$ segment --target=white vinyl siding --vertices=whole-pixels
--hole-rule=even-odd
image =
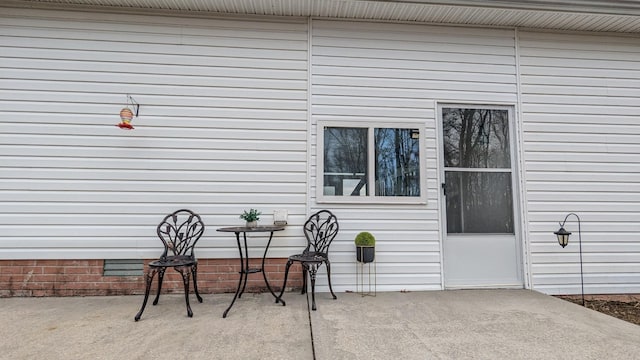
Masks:
[[[581,216],[586,293],[636,293],[640,291],[640,101],[640,38],[636,35],[556,32],[301,18],[219,17],[91,11],[59,11],[24,8],[1,8],[0,23],[0,259],[152,258],[158,256],[157,222],[167,213],[186,206],[202,215],[207,227],[197,255],[202,258],[238,258],[234,237],[214,232],[217,227],[242,224],[238,214],[253,207],[263,211],[262,223],[271,223],[273,209],[289,210],[289,228],[275,237],[269,255],[283,258],[304,248],[301,226],[309,213],[326,207],[339,217],[341,230],[330,252],[335,290],[356,290],[354,235],[363,230],[376,235],[377,290],[441,290],[442,202],[436,104],[502,105],[515,107],[516,142],[523,188],[524,251],[532,289],[553,294],[580,292],[577,224],[572,216],[565,225],[572,234],[568,248],[560,248],[553,233],[569,211]],[[426,143],[420,154],[426,161],[426,204],[333,204],[316,202],[317,121],[353,123],[422,123]],[[132,121],[136,129],[128,132],[115,127],[128,93],[140,104],[140,116]],[[325,273],[320,272],[319,291],[327,291]],[[258,257],[264,244],[257,240],[252,255]]]
[[[376,236],[377,287],[378,291],[419,290],[441,290],[441,263],[440,186],[438,170],[439,148],[437,142],[436,101],[464,103],[490,102],[511,104],[516,102],[516,81],[514,31],[418,25],[312,20],[311,97],[311,181],[312,210],[327,208],[335,212],[340,222],[340,232],[330,250],[333,289],[355,290],[355,248],[353,240],[359,231],[369,231]],[[316,121],[374,124],[378,121],[387,123],[420,122],[426,127],[426,146],[420,153],[426,160],[427,204],[414,205],[380,204],[332,204],[316,203]],[[325,288],[326,279],[321,278],[318,283]]]
[[[638,243],[640,231],[640,124],[637,117],[640,112],[640,39],[636,36],[619,36],[591,34],[565,34],[538,32],[519,32],[522,93],[522,112],[524,127],[524,153],[526,169],[531,264],[533,289],[553,294],[580,293],[580,271],[578,245],[578,225],[574,216],[569,217],[565,228],[572,232],[569,245],[564,249],[559,246],[553,233],[568,212],[576,212],[581,219],[585,293],[631,293],[640,291],[640,247]]]
[[[243,224],[238,217],[244,209],[257,208],[263,212],[262,223],[269,224],[275,209],[288,209],[290,225],[300,225],[306,217],[307,189],[307,20],[250,20],[132,15],[14,9],[3,9],[0,18],[0,122],[0,250],[3,259],[68,258],[152,258],[157,256],[159,243],[154,229],[165,214],[184,207],[201,214],[208,229],[199,245],[198,257],[237,258],[235,238],[215,232],[217,227]],[[127,131],[115,127],[128,93],[140,104],[140,117],[133,120],[135,130]],[[299,231],[292,229],[278,235],[270,255],[285,257],[300,246]]]

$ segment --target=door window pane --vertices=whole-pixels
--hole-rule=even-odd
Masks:
[[[511,173],[481,172],[461,172],[447,171],[445,174],[447,210],[447,233],[503,233],[514,234],[514,229]]]
[[[368,128],[363,128],[329,127],[324,127],[324,171],[323,194],[333,196],[367,196],[369,192],[367,184],[367,161],[368,151],[367,138]]]
[[[420,196],[420,170],[419,147],[419,129],[392,128],[374,128],[375,164],[375,195],[380,196]]]
[[[511,168],[510,158],[508,116],[508,110],[462,108],[442,108],[444,144],[444,155],[445,167],[480,168]]]

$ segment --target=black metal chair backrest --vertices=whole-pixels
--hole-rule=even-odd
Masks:
[[[204,224],[199,216],[190,210],[182,209],[166,216],[157,228],[157,233],[164,245],[164,251],[160,259],[165,259],[169,256],[194,256],[194,248],[204,231]]]
[[[317,254],[326,256],[331,243],[338,233],[339,227],[336,216],[327,210],[322,210],[312,214],[305,223],[303,228],[305,236],[307,240],[307,246],[304,253],[314,252]]]

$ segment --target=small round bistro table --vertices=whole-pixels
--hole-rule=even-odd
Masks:
[[[261,226],[249,227],[245,226],[233,227],[227,227],[216,229],[220,232],[231,232],[235,233],[240,259],[241,271],[237,289],[231,303],[223,314],[223,318],[225,318],[237,299],[241,297],[246,288],[248,275],[255,273],[262,272],[265,283],[268,289],[276,300],[276,303],[281,302],[284,307],[285,303],[278,295],[276,295],[270,286],[264,268],[265,261],[267,254],[274,232],[284,230],[285,226],[269,225],[267,226]],[[269,239],[265,247],[260,268],[249,268],[249,262],[247,240],[247,233],[258,233],[260,232],[269,233]],[[244,246],[242,246],[240,238],[241,233],[243,234]]]

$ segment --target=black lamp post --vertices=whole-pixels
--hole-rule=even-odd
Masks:
[[[584,293],[583,267],[582,251],[581,238],[581,230],[580,219],[578,215],[574,213],[568,213],[563,222],[559,223],[560,225],[560,229],[554,233],[557,237],[558,242],[563,248],[567,246],[571,232],[566,231],[564,227],[567,220],[570,215],[574,215],[578,222],[579,246],[580,264],[581,286],[582,301],[582,305],[585,306]]]

